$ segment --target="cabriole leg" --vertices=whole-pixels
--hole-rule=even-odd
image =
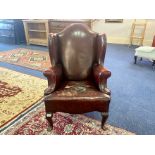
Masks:
[[[53,113],[46,113],[46,118],[48,122],[49,126],[47,130],[50,131],[53,129],[53,120],[52,122]]]
[[[105,123],[108,117],[108,112],[101,112],[102,117],[101,128],[103,129]]]

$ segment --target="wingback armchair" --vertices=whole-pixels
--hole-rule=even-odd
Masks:
[[[101,127],[103,128],[104,124],[108,117],[109,105],[111,97],[110,96],[110,91],[107,87],[107,79],[111,76],[111,72],[106,69],[103,66],[106,50],[107,43],[105,34],[99,34],[90,30],[86,25],[80,24],[72,24],[59,33],[55,34],[49,34],[49,53],[51,62],[51,66],[48,70],[44,71],[44,75],[48,78],[48,87],[45,91],[45,96],[44,98],[46,114],[46,117],[52,130],[53,126],[52,117],[54,112],[63,112],[73,114],[78,114],[90,112],[95,111],[101,112],[102,116],[102,120]]]

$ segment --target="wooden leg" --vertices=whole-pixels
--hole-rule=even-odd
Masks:
[[[102,117],[101,128],[103,129],[105,123],[108,117],[108,112],[103,112],[101,113]]]
[[[46,113],[46,118],[49,124],[49,126],[47,130],[50,131],[53,129],[53,120],[52,122],[53,113]]]
[[[137,62],[137,56],[134,56],[134,61],[135,59],[134,64],[138,63]]]

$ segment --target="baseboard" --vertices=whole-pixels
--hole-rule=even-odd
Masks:
[[[122,44],[129,44],[129,40],[130,39],[126,38],[112,37],[107,37],[107,42],[109,43]]]
[[[107,37],[107,41],[108,43],[121,44],[130,44],[130,39],[129,38],[125,38],[113,37]],[[144,40],[143,43],[144,46],[151,46],[152,44],[152,40]],[[136,42],[134,43],[133,41],[133,45],[138,45],[138,43]]]

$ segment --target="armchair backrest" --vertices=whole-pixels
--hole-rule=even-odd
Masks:
[[[69,80],[82,80],[86,79],[91,75],[92,69],[94,63],[99,63],[97,64],[103,63],[106,49],[106,39],[105,35],[99,35],[95,32],[91,31],[86,25],[80,24],[71,24],[69,27],[65,28],[62,32],[55,34],[51,34],[49,38],[49,49],[51,61],[52,65],[55,65],[59,63],[62,65],[64,76]]]

